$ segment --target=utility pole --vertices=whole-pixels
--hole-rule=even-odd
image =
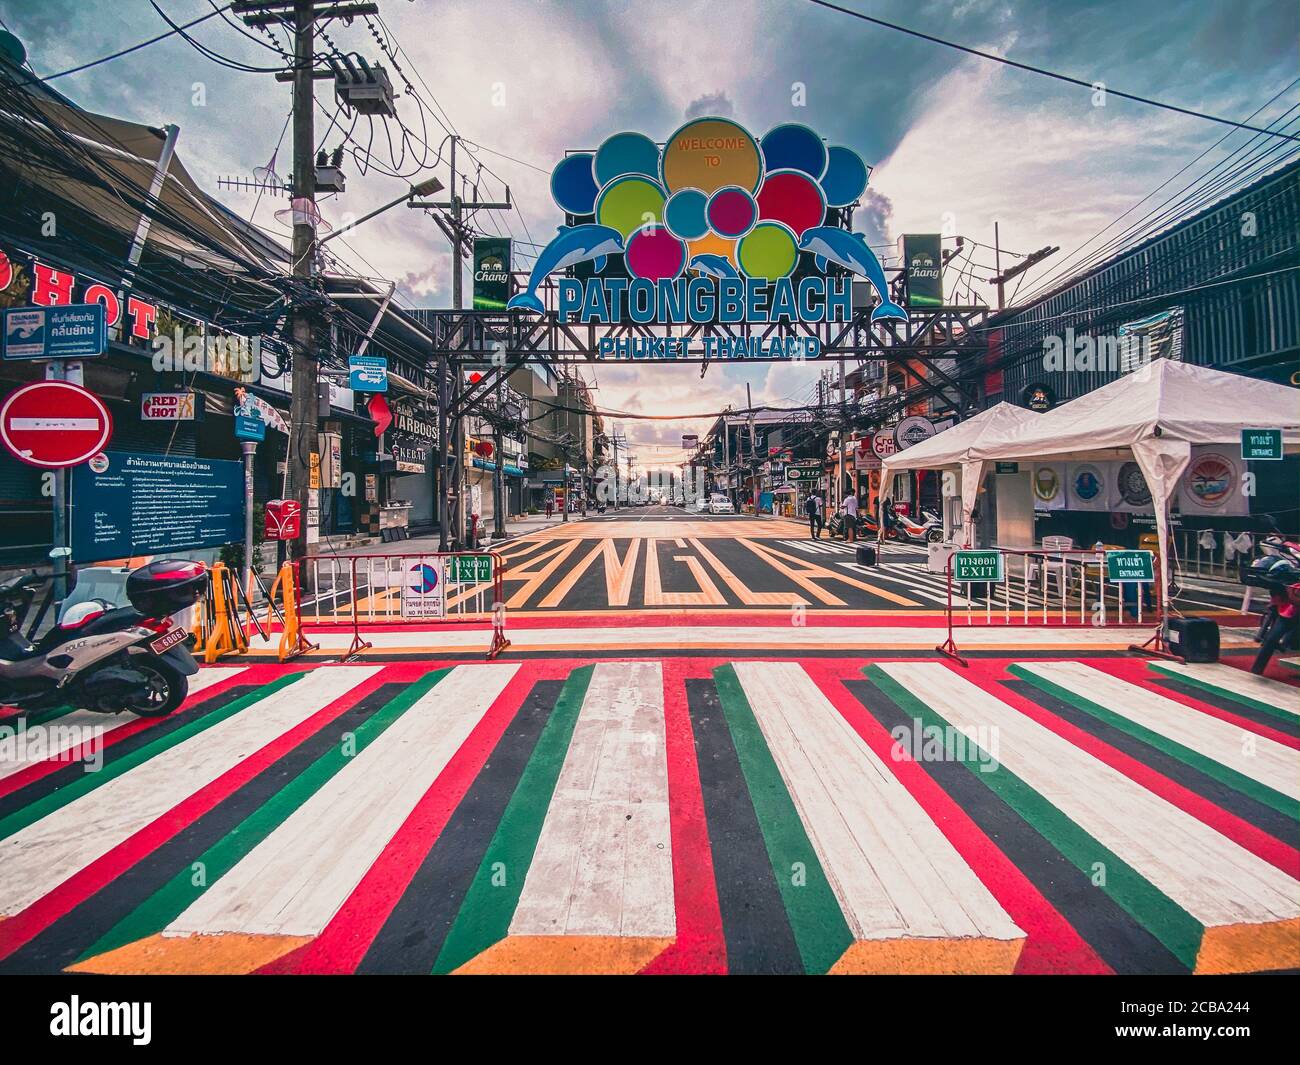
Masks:
[[[291,80],[293,170],[291,183],[293,231],[291,275],[300,286],[314,286],[316,274],[316,190],[314,122],[314,80],[318,77],[333,78],[333,73],[316,70],[314,60],[315,24],[318,19],[345,18],[378,13],[376,3],[341,3],[318,7],[319,0],[246,0],[232,4],[232,10],[252,28],[285,22],[293,32],[293,70],[276,74],[277,80]],[[303,307],[300,296],[290,309],[291,357],[291,407],[286,462],[285,495],[299,503],[302,515],[299,537],[289,544],[290,557],[297,559],[309,553],[311,455],[317,450],[318,406],[318,363],[313,312]]]
[[[460,410],[463,382],[460,367],[445,355],[439,361],[439,445],[441,457],[439,506],[440,550],[448,550],[448,527],[455,529],[453,540],[458,543],[464,539],[466,524],[466,504],[464,489],[465,411],[456,415],[454,426],[448,427],[450,409]],[[446,201],[412,201],[408,206],[417,209],[436,209],[449,211],[449,218],[434,213],[433,218],[450,242],[452,255],[452,306],[456,311],[463,308],[463,261],[467,253],[472,256],[473,232],[463,222],[465,210],[513,210],[509,186],[504,202],[487,202],[479,199],[476,186],[473,200],[467,202],[461,193],[457,167],[458,135],[452,134],[450,140],[450,199]],[[494,524],[501,520],[496,517],[501,470],[500,437],[498,432],[494,449],[497,467],[493,483]],[[453,433],[450,457],[444,442],[448,428]],[[497,525],[495,531],[504,537],[504,525]],[[452,378],[445,388],[444,378]]]
[[[844,360],[842,356],[839,360],[840,421],[839,441],[837,446],[838,454],[838,473],[836,491],[836,507],[841,502],[845,491],[845,468],[844,457],[847,432],[847,412],[845,386],[845,377]]]
[[[1059,246],[1047,246],[1024,257],[1023,261],[1003,272],[1000,268],[1000,260],[995,250],[995,265],[998,269],[998,273],[993,277],[989,278],[987,282],[996,284],[998,293],[998,310],[1004,309],[1004,287],[1006,282],[1019,275],[1059,250]],[[995,248],[997,239],[997,228],[995,222]]]

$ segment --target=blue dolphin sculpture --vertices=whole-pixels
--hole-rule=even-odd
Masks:
[[[537,288],[548,275],[583,261],[602,260],[608,255],[624,252],[623,236],[613,228],[596,224],[584,224],[570,227],[560,226],[554,239],[539,253],[530,276],[527,290],[512,297],[507,304],[507,310],[524,310],[541,314],[546,310],[536,292]]]
[[[820,226],[806,230],[799,243],[800,250],[815,254],[818,268],[823,270],[826,261],[831,261],[867,279],[873,287],[880,302],[872,312],[871,321],[886,318],[908,320],[908,312],[889,298],[888,287],[883,270],[877,257],[867,244],[863,235],[828,226]]]
[[[730,277],[739,277],[738,272],[731,262],[723,256],[711,252],[694,256],[691,260],[688,268],[696,271],[702,275],[715,278]]]

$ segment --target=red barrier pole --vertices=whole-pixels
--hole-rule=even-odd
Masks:
[[[947,632],[947,638],[944,643],[936,647],[937,652],[956,661],[964,667],[968,667],[968,662],[960,655],[954,639],[952,591],[953,577],[953,560],[956,552],[952,552],[948,556],[946,563],[946,580],[947,602],[946,610]]]

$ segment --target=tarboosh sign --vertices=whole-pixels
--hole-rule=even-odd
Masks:
[[[107,327],[113,328],[122,322],[124,312],[130,323],[129,336],[148,341],[154,333],[159,305],[128,294],[124,303],[114,289],[102,283],[55,268],[31,258],[32,284],[26,302],[36,306],[59,306],[77,303],[101,303],[104,307]],[[6,290],[13,281],[14,263],[4,249],[0,247],[0,291]]]

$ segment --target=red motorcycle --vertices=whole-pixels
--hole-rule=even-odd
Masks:
[[[1261,646],[1250,671],[1262,675],[1274,653],[1280,650],[1300,650],[1300,567],[1288,558],[1276,556],[1265,556],[1255,560],[1244,575],[1244,584],[1264,588],[1269,592],[1269,604],[1265,610],[1255,638]]]

